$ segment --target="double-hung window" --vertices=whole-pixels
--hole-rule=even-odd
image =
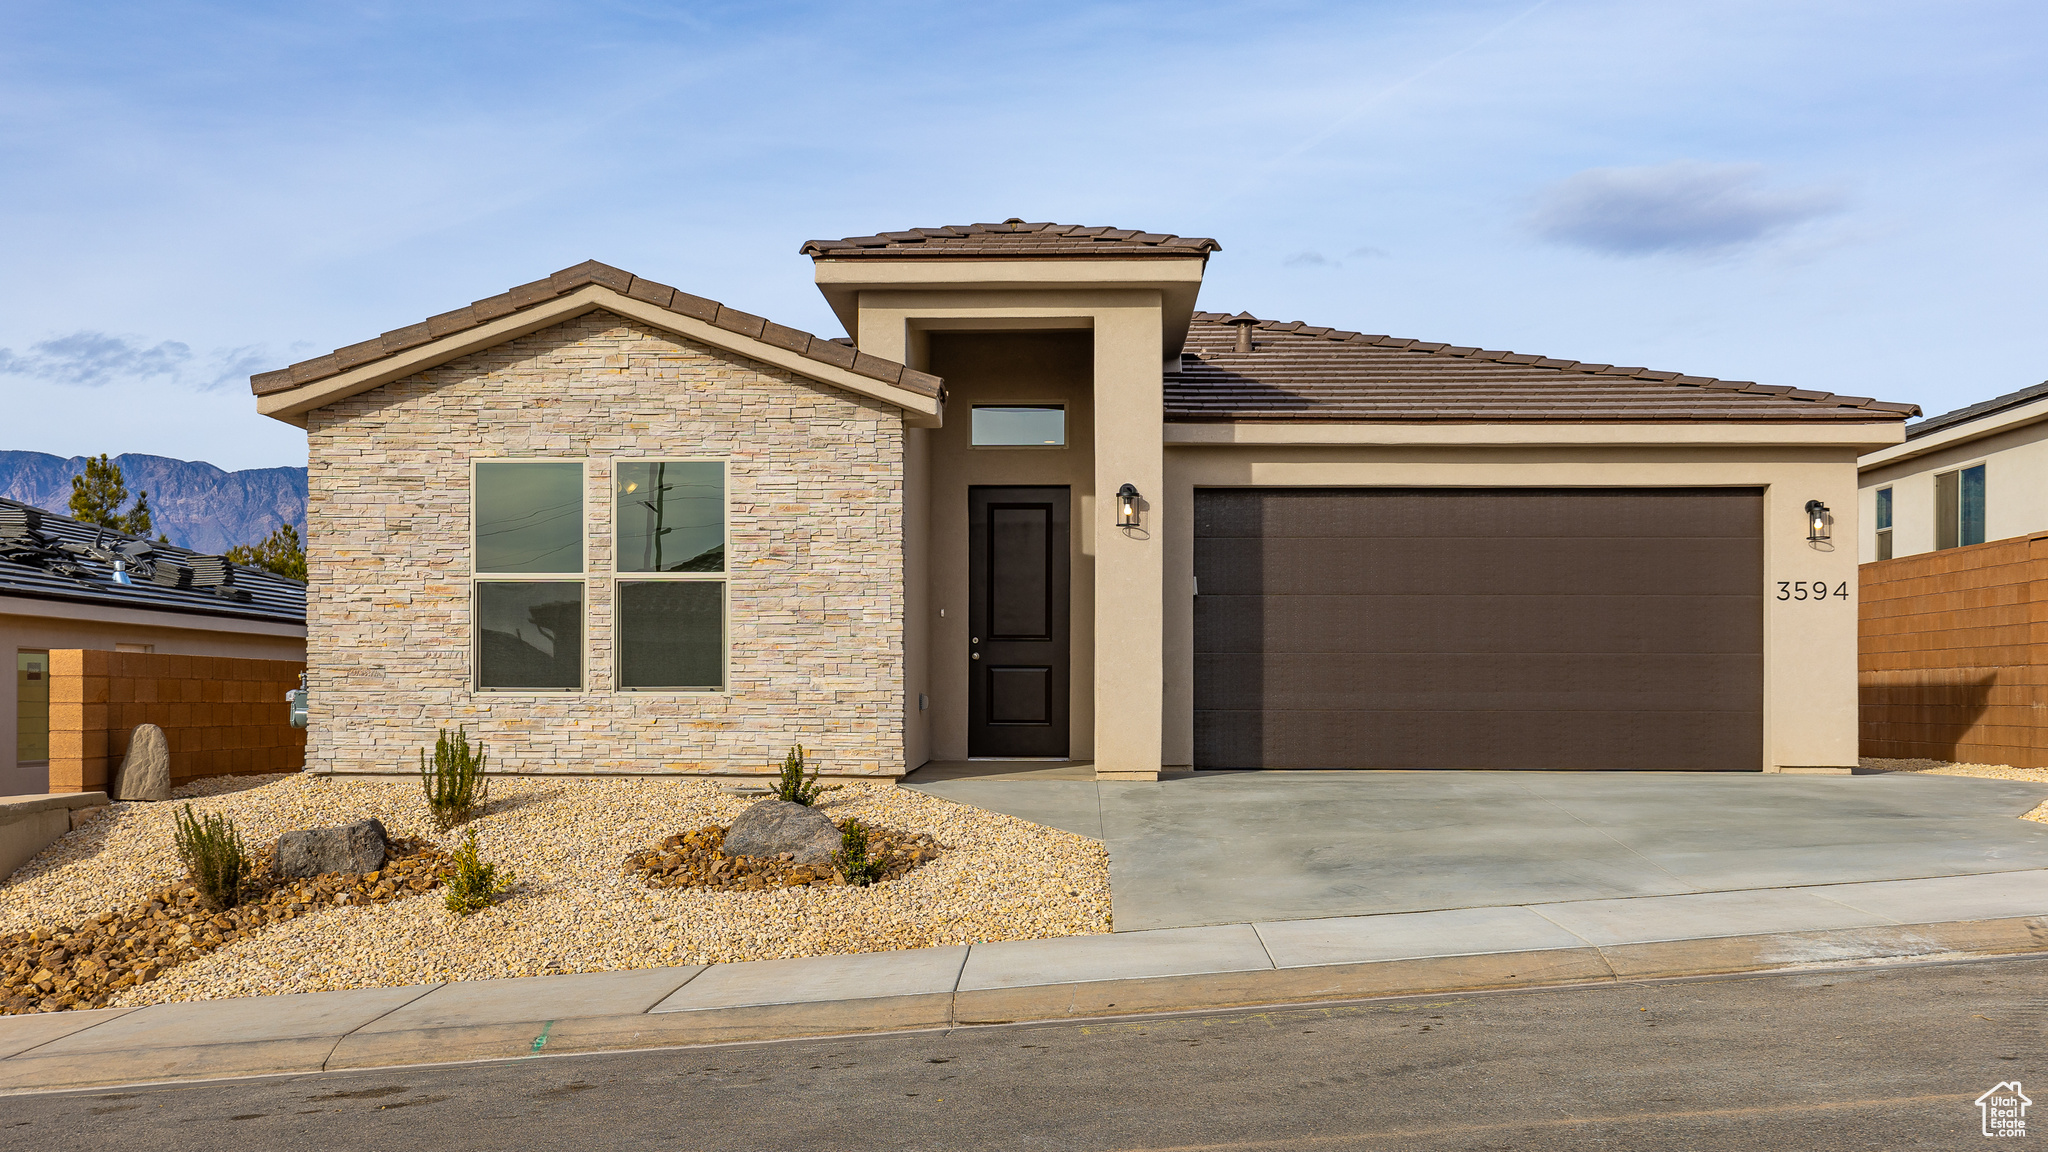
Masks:
[[[726,686],[727,610],[726,549],[727,532],[726,467],[724,461],[700,459],[633,459],[614,462],[614,623],[617,689],[624,691],[718,692]]]
[[[538,460],[481,460],[473,463],[472,560],[474,638],[474,685],[478,690],[575,691],[582,687],[585,586],[584,466],[581,461]]]
[[[1935,545],[1937,550],[1984,543],[1986,528],[1986,467],[1981,464],[1935,476]]]
[[[1893,489],[1886,487],[1877,490],[1875,495],[1876,560],[1888,560],[1893,558]]]

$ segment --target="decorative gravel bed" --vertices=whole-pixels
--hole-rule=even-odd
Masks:
[[[473,823],[483,858],[513,872],[515,886],[500,902],[466,919],[452,915],[434,898],[325,908],[263,929],[118,992],[108,1003],[124,1006],[181,1000],[887,950],[1110,931],[1107,853],[1097,841],[882,783],[853,783],[825,794],[818,807],[830,817],[929,838],[944,851],[897,878],[866,887],[825,885],[746,890],[654,888],[624,866],[628,857],[676,835],[730,822],[753,801],[724,794],[711,781],[493,778],[490,808]],[[268,843],[284,831],[378,817],[392,835],[452,849],[463,834],[437,832],[414,780],[292,776],[209,780],[178,789],[178,804],[121,804],[54,844],[0,887],[0,934],[80,921],[128,906],[183,877],[171,844],[174,812],[189,798],[196,813],[224,812],[250,843]]]
[[[849,881],[833,864],[804,864],[785,858],[726,857],[721,850],[726,830],[715,825],[666,838],[658,846],[629,856],[625,868],[656,889],[681,887],[750,890],[785,887],[843,885]],[[879,882],[898,879],[922,864],[938,858],[942,851],[931,835],[910,835],[883,828],[870,828],[867,855],[884,866]]]
[[[2039,783],[2048,783],[2048,769],[2021,768],[2007,765],[1950,762],[1927,759],[1903,759],[1861,758],[1858,766],[1865,771],[1917,773],[2022,780]],[[2025,814],[2023,818],[2048,824],[2048,801]]]

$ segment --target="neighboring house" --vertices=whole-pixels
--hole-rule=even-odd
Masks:
[[[119,533],[0,498],[0,648],[15,665],[0,710],[0,747],[12,751],[0,764],[0,796],[51,792],[51,652],[81,649],[170,656],[231,657],[267,661],[304,661],[304,585],[272,574],[231,565],[223,559]],[[58,709],[134,702],[82,699],[57,700]],[[84,722],[76,717],[58,722],[59,733],[82,730]],[[94,757],[85,749],[70,749],[70,760],[107,758],[103,747]],[[76,791],[78,783],[59,780],[55,791]],[[107,729],[106,716],[93,717],[93,731]],[[113,736],[125,748],[125,731]]]
[[[1898,442],[1911,405],[1387,337],[1197,310],[1210,239],[1011,221],[806,243],[820,288],[853,340],[818,338],[593,261],[252,381],[260,410],[309,432],[311,768],[345,773],[399,768],[443,726],[465,725],[505,772],[760,773],[801,741],[832,775],[896,776],[927,762],[982,757],[1088,760],[1103,778],[1147,779],[1185,768],[1847,769],[1856,755],[1854,555],[1810,534],[1853,533],[1856,455]]]
[[[2048,612],[2048,470],[2048,382],[1908,425],[1904,442],[1868,453],[1860,461],[1858,550],[1863,585],[1861,658],[1863,753],[1870,756],[1995,762],[2048,767],[2048,656],[2035,635]]]

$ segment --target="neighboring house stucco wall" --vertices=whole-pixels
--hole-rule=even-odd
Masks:
[[[790,744],[805,743],[828,775],[903,773],[903,419],[897,408],[676,338],[607,312],[594,312],[310,412],[310,769],[339,772],[407,771],[441,726],[462,725],[488,745],[493,770],[529,773],[737,773],[770,771]],[[729,685],[723,695],[613,692],[611,457],[723,456],[729,459]],[[587,549],[585,688],[578,693],[471,691],[470,475],[476,457],[584,458]]]
[[[1877,491],[1889,487],[1893,492],[1893,559],[1935,551],[1935,476],[1980,464],[1985,466],[1985,542],[1998,541],[2048,530],[2048,420],[1950,444],[1929,453],[1891,463],[1865,465],[1859,478],[1860,524],[1857,553],[1862,562],[1876,561],[1875,512]]]

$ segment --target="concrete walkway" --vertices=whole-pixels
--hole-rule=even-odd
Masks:
[[[2018,781],[1909,774],[1830,776],[1674,773],[1296,772],[1207,773],[1153,784],[996,775],[986,766],[978,778],[957,770],[935,780],[916,773],[905,786],[1104,840],[1110,851],[1114,922],[1119,932],[1184,926],[1379,914],[1939,877],[2048,867],[2048,825],[2014,819],[2048,799],[2048,785]]]
[[[0,1091],[9,1092],[543,1055],[906,1029],[928,1029],[1233,1006],[1651,979],[1890,960],[2048,952],[2048,868],[1943,878],[1534,904],[1343,918],[1283,920],[845,956],[166,1004],[151,1007],[0,1017]]]

